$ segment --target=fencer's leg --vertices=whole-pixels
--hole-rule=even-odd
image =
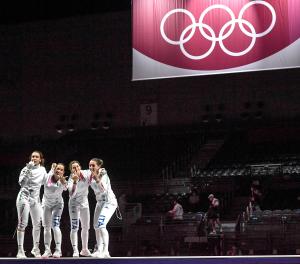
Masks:
[[[29,214],[30,208],[29,210],[29,205],[28,201],[25,201],[21,200],[19,196],[18,196],[16,204],[18,216],[17,235],[17,239],[18,249],[17,258],[26,258],[25,252],[24,249],[24,242],[25,230],[27,226],[28,222]]]
[[[51,208],[45,206],[44,205],[43,210],[42,224],[44,228],[44,241],[45,251],[43,255],[43,257],[48,257],[51,255],[51,251],[50,249],[52,237],[51,230],[51,219],[52,215]]]
[[[99,252],[95,255],[97,255],[102,252],[103,247],[103,243],[99,227],[99,225],[98,221],[100,213],[103,207],[104,203],[98,202],[97,203],[94,212],[93,227],[94,225],[95,234],[97,245],[97,252]]]
[[[103,250],[103,242],[100,230],[98,227],[96,230],[95,228],[95,233],[97,244],[97,251],[102,252]]]
[[[60,257],[62,253],[61,252],[61,247],[62,235],[60,227],[54,227],[53,230],[54,237],[56,246],[55,249],[55,253],[54,251],[53,257],[57,257],[56,258]]]
[[[90,227],[90,212],[88,207],[86,208],[82,208],[80,211],[81,230],[81,234],[82,248],[80,255],[85,256],[91,256],[91,254],[88,248],[89,229]]]
[[[70,239],[72,244],[73,252],[73,257],[79,257],[78,244],[78,230],[72,229],[70,233]]]
[[[41,257],[39,246],[41,229],[41,228],[42,208],[40,203],[37,201],[35,201],[30,207],[30,213],[33,227],[32,231],[33,243],[33,248],[31,252],[35,257]]]
[[[54,237],[55,243],[55,247],[56,251],[61,253],[62,234],[61,232],[60,225],[60,218],[61,216],[54,213],[53,216],[53,221],[52,226]]]
[[[108,231],[106,227],[102,227],[98,230],[100,230],[101,237],[103,242],[103,247],[102,251],[103,257],[110,257],[108,249],[109,247],[109,235]]]
[[[105,257],[110,257],[109,250],[109,235],[108,231],[106,227],[108,223],[116,209],[116,206],[111,204],[105,204],[102,209],[99,216],[98,221],[98,226],[100,230],[100,234],[103,244],[103,249],[102,256]]]
[[[54,236],[55,244],[55,251],[53,255],[55,257],[60,257],[61,255],[61,251],[62,235],[60,227],[60,222],[63,209],[63,204],[58,204],[58,205],[54,207],[52,217],[52,227]]]
[[[24,242],[25,230],[22,230],[18,229],[17,232],[17,236],[18,250],[20,251],[24,251]]]
[[[76,207],[69,204],[69,212],[71,225],[70,238],[72,244],[73,252],[73,257],[79,257],[78,244],[78,238],[79,220],[79,208]]]

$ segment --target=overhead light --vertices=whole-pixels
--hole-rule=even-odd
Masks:
[[[209,121],[209,116],[207,115],[203,115],[202,120],[203,123],[208,123]]]
[[[67,126],[67,130],[70,132],[74,132],[75,130],[75,128],[73,124],[68,124]]]
[[[56,125],[55,128],[57,133],[62,134],[63,132],[63,126],[61,125]]]
[[[103,124],[102,128],[105,130],[107,130],[111,128],[111,124],[107,121],[104,121]]]
[[[89,126],[91,126],[91,130],[95,130],[99,129],[99,123],[94,121],[90,123],[92,124]]]
[[[216,114],[215,118],[217,122],[221,122],[223,118],[222,115],[223,114],[217,113],[219,114]]]

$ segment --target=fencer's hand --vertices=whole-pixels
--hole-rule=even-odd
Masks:
[[[52,169],[54,172],[55,167],[56,169],[57,163],[52,163],[51,167],[51,171]]]
[[[105,176],[106,171],[105,168],[101,168],[99,174],[99,175],[101,178],[104,174]]]
[[[82,170],[75,168],[72,170],[72,174],[75,175],[77,175],[79,178],[81,171]]]
[[[79,179],[79,176],[77,174],[73,173],[71,177],[71,178],[75,184],[76,183],[77,183]]]
[[[67,177],[66,176],[63,176],[59,177],[59,179],[62,184],[66,184],[67,181]]]
[[[33,169],[34,165],[34,163],[35,162],[31,161],[30,162],[26,164],[26,167],[29,169]]]

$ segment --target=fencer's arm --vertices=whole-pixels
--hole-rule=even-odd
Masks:
[[[96,179],[95,180],[98,185],[98,186],[101,191],[101,192],[105,192],[108,188],[108,176],[107,172],[103,167],[99,172],[98,178]]]
[[[29,163],[25,165],[27,166],[23,168],[20,173],[19,178],[19,184],[22,188],[26,184],[31,174],[31,171],[34,165],[33,166],[33,162],[29,162]]]
[[[56,163],[52,163],[51,168],[47,174],[46,172],[46,175],[44,179],[44,184],[46,184],[48,179],[54,175],[54,171],[57,164]]]
[[[68,178],[65,176],[61,176],[59,179],[59,180],[64,191],[68,190],[68,183],[69,183],[66,179]]]
[[[69,179],[68,184],[69,195],[72,197],[72,196],[76,195],[77,191],[77,185],[79,178],[80,177],[76,177],[78,176],[73,174]]]

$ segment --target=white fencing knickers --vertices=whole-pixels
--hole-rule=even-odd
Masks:
[[[56,250],[61,251],[62,233],[61,235],[60,224],[61,216],[63,211],[64,205],[63,203],[58,203],[55,205],[50,207],[46,205],[43,206],[43,216],[42,221],[44,229],[44,240],[45,250],[50,250],[51,242],[52,238],[51,231],[51,227],[53,231],[56,248]]]
[[[29,214],[30,214],[33,227],[32,230],[33,244],[33,248],[39,248],[40,235],[41,223],[42,211],[41,204],[39,199],[34,199],[28,196],[23,193],[19,193],[17,197],[16,204],[18,216],[17,236],[18,244],[18,249],[23,250],[24,240],[24,236],[25,230],[28,224]]]

